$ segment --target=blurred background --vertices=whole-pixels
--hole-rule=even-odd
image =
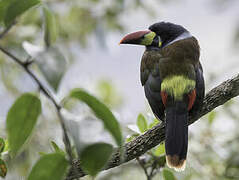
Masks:
[[[127,33],[147,29],[151,24],[161,21],[167,21],[182,25],[192,33],[199,41],[201,48],[201,62],[203,66],[207,91],[227,79],[237,74],[239,69],[239,2],[235,0],[199,0],[195,1],[185,0],[133,0],[129,1],[119,0],[44,0],[44,4],[55,18],[52,19],[54,42],[47,54],[40,54],[43,47],[49,45],[44,43],[44,28],[46,28],[46,12],[40,7],[33,8],[20,17],[7,36],[0,40],[1,44],[6,47],[13,53],[24,60],[29,54],[35,58],[37,62],[32,68],[45,85],[52,90],[59,101],[66,96],[71,89],[81,87],[95,95],[110,107],[120,122],[125,137],[132,133],[138,114],[142,112],[148,121],[153,120],[153,115],[147,103],[140,82],[139,73],[140,61],[145,47],[133,46],[118,46],[120,39]],[[209,180],[213,179],[239,179],[239,132],[238,99],[237,97],[204,117],[189,127],[189,151],[186,171],[180,173],[174,172],[176,179],[194,180],[199,179]],[[42,95],[43,112],[33,134],[21,153],[9,166],[9,172],[6,179],[11,180],[25,179],[35,161],[39,158],[38,152],[51,152],[50,141],[54,140],[63,147],[61,131],[53,105]],[[6,138],[5,127],[5,121],[8,110],[16,98],[23,92],[38,91],[37,87],[29,76],[20,68],[0,52],[0,135]],[[101,123],[97,121],[85,105],[71,101],[65,105],[64,113],[68,120],[68,126],[72,131],[72,135],[78,138],[80,144],[99,141],[112,142],[111,137],[105,132]],[[113,180],[130,179],[145,180],[144,172],[135,160],[127,164],[102,173],[96,179],[102,180]],[[163,175],[159,172],[153,179],[161,179]],[[0,25],[0,30],[5,29]]]

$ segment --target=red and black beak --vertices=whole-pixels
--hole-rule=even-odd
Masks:
[[[128,44],[143,45],[147,46],[151,45],[156,35],[157,34],[149,30],[144,30],[146,31],[139,31],[132,33],[131,33],[127,35],[121,40],[119,44]]]

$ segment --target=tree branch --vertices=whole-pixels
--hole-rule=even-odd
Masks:
[[[60,124],[62,128],[63,132],[63,139],[65,146],[66,151],[69,157],[70,163],[73,164],[73,156],[71,148],[70,140],[67,134],[66,126],[65,125],[63,116],[61,114],[61,106],[59,105],[51,94],[49,90],[45,87],[44,86],[40,81],[33,73],[29,68],[32,62],[28,60],[30,59],[28,58],[25,62],[21,60],[9,52],[4,48],[0,46],[0,50],[23,68],[25,72],[26,72],[29,74],[39,87],[39,88],[45,95],[54,105],[57,111],[57,114],[59,118]]]
[[[137,137],[133,141],[129,142],[124,145],[123,150],[124,154],[123,155],[124,159],[122,162],[122,157],[120,149],[118,148],[115,149],[111,159],[104,170],[106,170],[120,165],[136,158],[142,155],[146,152],[152,148],[156,146],[165,140],[165,127],[164,123],[160,123],[162,124],[157,125],[146,132],[144,134]],[[217,107],[225,103],[231,99],[239,95],[239,75],[231,79],[225,81],[218,86],[213,89],[208,93],[204,99],[203,106],[199,112],[195,112],[189,116],[189,125],[193,123],[203,116]],[[82,171],[80,164],[80,160],[74,160],[74,164],[68,175],[66,179],[69,180],[85,176],[87,174]],[[77,174],[72,169],[78,169]]]

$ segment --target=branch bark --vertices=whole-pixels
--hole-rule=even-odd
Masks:
[[[126,143],[123,147],[123,151],[122,152],[119,148],[115,148],[114,152],[111,159],[104,170],[116,167],[127,162],[136,158],[142,155],[152,148],[156,146],[165,140],[165,126],[163,122],[147,131],[143,135],[139,136],[130,142]],[[189,125],[193,123],[203,116],[217,107],[225,103],[231,99],[239,95],[239,74],[235,77],[227,80],[222,83],[208,92],[204,99],[203,106],[201,110],[190,115],[189,120]],[[80,166],[80,160],[74,160],[73,166],[69,173],[66,179],[70,180],[81,177],[82,177],[88,174],[84,173]],[[79,169],[76,174],[72,169]],[[121,152],[125,153],[122,156]],[[122,159],[121,157],[125,157]]]

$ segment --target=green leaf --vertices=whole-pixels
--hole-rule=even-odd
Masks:
[[[55,151],[58,152],[60,151],[60,149],[57,144],[53,141],[51,141],[51,144]]]
[[[216,113],[215,111],[211,111],[208,116],[208,123],[211,125],[215,119],[217,114]]]
[[[56,91],[57,91],[60,84],[62,78],[66,71],[67,66],[65,57],[59,49],[55,47],[49,47],[51,48],[47,48],[47,50],[38,54],[36,57],[36,62],[40,70],[44,76],[51,87]]]
[[[166,156],[164,155],[162,156],[160,156],[157,162],[159,167],[165,167],[166,161]]]
[[[58,33],[57,29],[57,25],[56,21],[55,16],[51,10],[47,7],[44,6],[43,8],[44,16],[44,38],[46,46],[48,47],[50,46],[56,41]]]
[[[154,155],[156,156],[160,156],[164,154],[165,154],[165,144],[163,143],[161,144],[157,147],[156,148],[154,151]]]
[[[160,123],[160,121],[159,120],[155,118],[153,122],[149,124],[149,127],[148,128],[150,129],[156,125]]]
[[[0,138],[0,153],[2,153],[5,147],[5,142],[3,138]]]
[[[117,120],[113,114],[107,106],[102,103],[96,98],[88,93],[82,89],[75,89],[71,91],[70,96],[70,97],[79,99],[80,100],[84,102],[90,107],[97,117],[103,121],[105,127],[112,135],[119,146],[122,144],[122,137],[121,130],[119,124]]]
[[[62,180],[66,173],[66,172],[68,165],[68,161],[66,160],[64,155],[60,153],[51,153],[53,154],[49,154],[41,156],[32,169],[29,176],[27,180]]]
[[[16,0],[1,0],[0,3],[0,21],[1,23],[4,19],[6,11],[10,4]]]
[[[17,151],[20,149],[27,139],[31,133],[36,123],[38,117],[41,112],[41,103],[39,99],[39,98],[34,95],[29,93],[25,93],[17,99],[10,109],[7,116],[7,129],[9,144],[9,148],[13,154],[14,155],[16,155]]]
[[[9,142],[7,138],[5,141],[5,146],[3,152],[5,152],[9,150]]]
[[[112,145],[104,143],[97,143],[88,146],[84,148],[80,154],[81,163],[83,170],[90,174],[88,175],[94,176],[104,167],[112,155],[113,149]]]
[[[5,163],[1,158],[0,160],[0,176],[4,178],[6,176],[7,172],[7,167]]]
[[[97,93],[100,100],[102,100],[103,103],[110,107],[117,107],[121,104],[123,100],[122,98],[117,91],[113,84],[110,80],[102,79],[97,82]]]
[[[47,155],[47,153],[45,152],[38,152],[38,153],[40,156]]]
[[[168,169],[164,169],[163,172],[163,174],[164,180],[176,180],[176,179],[173,173],[169,170]]]
[[[5,13],[4,20],[5,25],[8,26],[14,21],[17,16],[19,16],[32,7],[40,3],[40,0],[16,0],[10,4],[7,9]]]
[[[23,47],[26,52],[32,57],[36,60],[35,61],[43,75],[46,79],[48,83],[54,90],[55,91],[57,91],[60,84],[62,78],[66,71],[67,67],[67,62],[65,57],[63,53],[56,47],[49,47],[45,49],[44,47],[32,44],[26,41],[24,42],[23,43]]]
[[[53,141],[51,141],[51,144],[55,151],[56,152],[65,154],[64,151],[59,148],[57,144]]]
[[[147,129],[147,122],[145,118],[142,114],[139,114],[137,118],[137,125],[141,133],[145,132]]]
[[[234,104],[235,104],[235,103],[234,99],[230,99],[230,100],[223,104],[223,107],[229,107]]]

